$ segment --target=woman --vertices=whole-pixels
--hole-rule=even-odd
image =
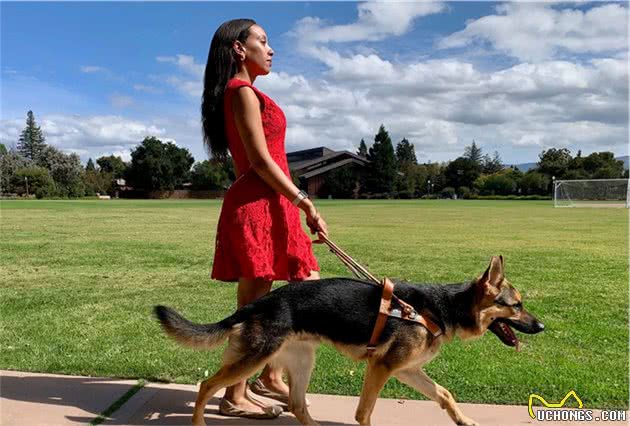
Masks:
[[[306,194],[294,185],[290,176],[284,144],[286,121],[282,110],[268,97],[253,86],[254,80],[270,72],[274,52],[269,45],[266,32],[251,19],[237,19],[221,24],[212,40],[205,71],[202,107],[202,119],[205,144],[214,158],[227,159],[228,149],[233,159],[237,178],[225,195],[217,231],[215,254],[211,278],[223,281],[238,281],[237,300],[238,307],[246,305],[268,293],[274,280],[304,280],[319,279],[318,264],[313,254],[310,239],[301,228],[299,208],[306,213],[306,222],[312,233],[319,232],[327,236],[327,226]],[[242,382],[228,388],[220,405],[220,414],[253,418],[275,418],[282,410],[277,406],[268,407],[247,395],[246,383]],[[287,402],[288,386],[282,381],[282,371],[270,369],[268,365],[252,387],[253,392]]]

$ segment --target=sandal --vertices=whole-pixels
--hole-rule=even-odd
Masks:
[[[276,419],[283,411],[282,407],[275,405],[267,406],[263,408],[263,412],[255,412],[239,409],[230,401],[224,398],[222,398],[219,407],[219,414],[223,416],[234,417],[238,417],[252,419]]]
[[[288,405],[289,401],[288,396],[273,391],[267,388],[264,384],[260,379],[256,379],[249,387],[252,392],[258,395],[269,398],[273,399],[282,403]],[[306,407],[310,406],[310,402],[306,399]]]
[[[288,405],[289,399],[288,401],[288,396],[269,390],[260,379],[256,379],[249,387],[252,392],[258,395],[276,400],[284,404]]]

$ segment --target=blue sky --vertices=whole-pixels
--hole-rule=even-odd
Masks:
[[[369,145],[382,122],[396,143],[405,136],[414,144],[420,162],[454,160],[474,138],[488,154],[498,150],[505,163],[535,162],[541,149],[565,146],[574,152],[612,151],[617,155],[628,154],[628,16],[627,3],[496,3],[492,2],[376,3],[332,2],[182,3],[76,2],[1,3],[1,104],[0,137],[4,145],[14,145],[30,108],[51,144],[80,155],[83,161],[112,153],[128,158],[130,150],[146,136],[154,135],[189,149],[197,160],[205,159],[199,124],[199,100],[209,44],[215,30],[223,21],[239,17],[253,17],[266,30],[275,53],[273,73],[255,82],[284,109],[288,119],[287,151],[324,145],[334,149],[355,150],[362,137]]]

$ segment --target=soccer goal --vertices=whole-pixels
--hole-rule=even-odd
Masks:
[[[630,208],[629,192],[630,188],[628,179],[592,179],[588,180],[554,180],[554,207],[613,207]]]

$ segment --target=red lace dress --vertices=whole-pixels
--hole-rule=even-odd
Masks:
[[[235,124],[232,109],[232,99],[239,87],[248,86],[252,88],[260,101],[263,127],[269,153],[286,175],[290,177],[284,142],[287,122],[282,111],[273,100],[247,82],[233,78],[227,83],[224,97],[225,127],[229,150],[241,174],[226,192],[218,224],[214,259],[211,278],[223,281],[236,281],[240,278],[262,278],[266,280],[302,280],[310,275],[311,270],[320,270],[313,254],[311,240],[302,228],[299,208],[295,206],[285,197],[276,192],[258,176],[251,167]]]

